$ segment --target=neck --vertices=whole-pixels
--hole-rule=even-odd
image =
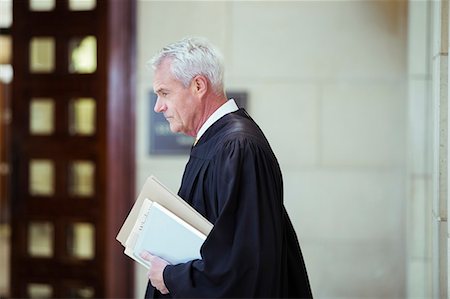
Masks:
[[[227,102],[227,97],[223,94],[210,93],[204,96],[203,100],[204,102],[203,109],[199,114],[200,116],[198,124],[196,128],[195,134],[196,136],[198,132],[203,125],[212,114],[225,103]]]

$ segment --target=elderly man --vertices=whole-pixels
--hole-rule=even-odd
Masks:
[[[143,252],[141,256],[151,262],[151,268],[148,274],[150,280],[146,294],[147,298],[166,296],[184,298],[203,297],[214,298],[225,297],[308,298],[312,297],[308,278],[297,237],[283,204],[283,185],[281,172],[276,158],[262,131],[244,109],[239,109],[233,99],[227,101],[223,84],[223,65],[219,52],[202,38],[187,38],[163,48],[152,60],[152,65],[155,70],[153,88],[158,97],[154,110],[165,115],[172,132],[180,132],[196,138],[182,180],[178,194],[215,226],[201,248],[201,258],[180,264],[172,265],[148,252]]]

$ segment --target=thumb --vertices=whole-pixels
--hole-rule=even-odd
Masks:
[[[150,260],[153,256],[147,251],[143,250],[145,251],[143,251],[140,253],[140,257],[147,261],[151,261]]]

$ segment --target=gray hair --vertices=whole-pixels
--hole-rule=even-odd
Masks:
[[[181,40],[166,46],[157,53],[150,61],[151,66],[156,70],[164,60],[168,58],[171,59],[171,70],[173,75],[187,88],[194,77],[198,75],[204,75],[210,82],[215,92],[220,94],[224,92],[223,79],[224,68],[222,56],[219,51],[204,38],[190,37]]]

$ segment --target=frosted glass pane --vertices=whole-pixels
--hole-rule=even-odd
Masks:
[[[80,11],[93,10],[96,6],[96,0],[69,0],[69,9],[75,11]]]
[[[53,290],[52,286],[48,284],[35,283],[31,283],[27,285],[27,289],[28,297],[31,298],[52,298],[53,296]]]
[[[0,28],[7,28],[11,27],[12,21],[12,0],[1,0],[0,3]]]
[[[70,125],[69,130],[72,135],[91,135],[95,134],[96,128],[96,103],[94,99],[90,98],[78,98],[71,101],[70,110]]]
[[[29,224],[28,231],[28,254],[33,257],[53,257],[53,236],[54,232],[53,225],[49,222],[33,222]]]
[[[70,171],[70,194],[76,196],[92,196],[94,193],[95,181],[94,176],[95,178],[95,167],[93,162],[87,161],[76,161],[72,163]]]
[[[67,237],[67,247],[69,256],[79,259],[93,259],[95,254],[95,237],[94,239],[95,231],[93,224],[80,222],[78,223],[74,223],[69,226]]]
[[[48,73],[53,72],[55,63],[55,43],[54,38],[48,37],[33,37],[30,42],[29,52],[30,68],[30,72],[35,73]]]
[[[7,65],[12,64],[12,37],[9,35],[0,35],[0,65]],[[1,74],[2,72],[0,69],[0,77],[3,81],[4,80],[5,74]],[[1,17],[1,12],[0,14],[0,19]]]
[[[30,160],[29,171],[29,191],[30,195],[39,196],[50,196],[54,194],[54,167],[53,163],[49,160],[40,159]]]
[[[30,133],[38,135],[51,135],[54,131],[54,101],[51,99],[39,98],[35,98],[31,100],[30,107]]]
[[[72,38],[69,43],[69,73],[92,73],[96,71],[97,63],[97,44],[95,36],[87,36],[80,38]]]
[[[54,9],[55,5],[55,0],[30,0],[29,3],[30,10],[35,11],[49,11]]]
[[[68,290],[67,298],[94,298],[94,293],[95,295],[94,288],[92,287],[70,287]]]

